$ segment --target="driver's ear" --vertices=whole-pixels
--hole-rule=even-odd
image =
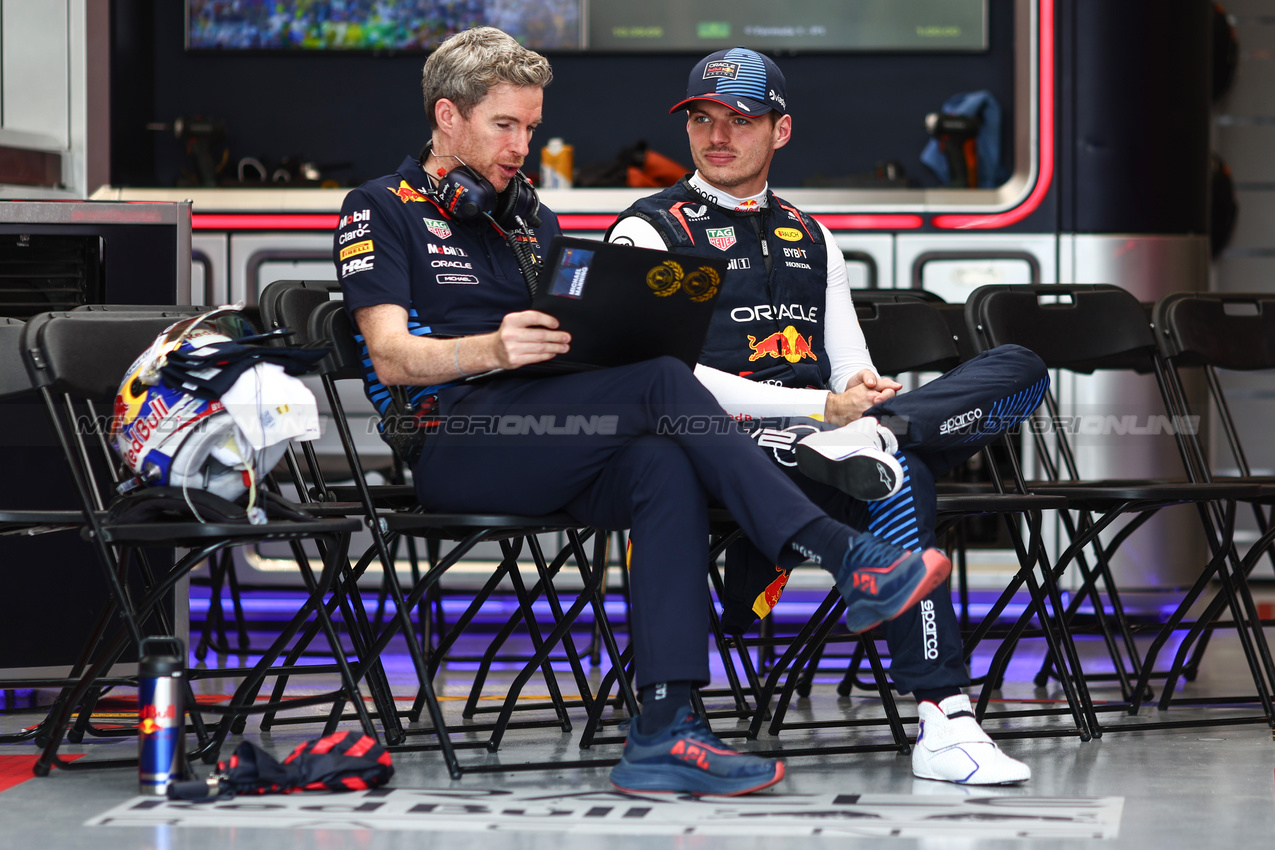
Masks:
[[[773,141],[773,149],[779,149],[786,145],[791,139],[792,125],[792,120],[790,115],[785,114],[778,119],[774,126]]]

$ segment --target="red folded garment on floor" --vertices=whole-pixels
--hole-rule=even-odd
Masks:
[[[205,781],[186,781],[173,783],[168,790],[168,798],[190,800],[224,798],[242,794],[290,793],[309,790],[336,791],[364,790],[380,786],[392,777],[394,771],[388,751],[373,738],[365,734],[357,736],[347,732],[338,733],[301,744],[281,763],[255,744],[242,742],[228,761],[219,762],[216,772]]]

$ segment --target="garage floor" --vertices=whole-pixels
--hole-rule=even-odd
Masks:
[[[36,751],[31,743],[0,744],[0,832],[7,847],[90,848],[362,848],[491,846],[562,850],[587,847],[710,847],[729,840],[732,850],[818,846],[821,842],[869,841],[903,847],[1269,847],[1275,835],[1275,746],[1270,728],[1261,723],[1140,732],[1137,727],[1166,717],[1224,720],[1253,714],[1253,705],[1206,708],[1143,709],[1138,718],[1115,712],[1100,715],[1110,729],[1101,739],[1082,743],[1076,736],[1005,739],[1003,748],[1031,765],[1035,777],[1022,787],[968,788],[912,779],[909,758],[896,752],[829,754],[825,749],[849,743],[890,745],[886,728],[793,730],[739,744],[744,747],[813,750],[819,754],[788,758],[788,777],[770,792],[734,801],[687,801],[631,798],[612,793],[603,767],[473,774],[451,781],[437,752],[396,753],[392,790],[369,794],[242,797],[213,804],[170,806],[138,798],[135,769],[56,770],[47,778],[27,778]],[[584,714],[576,712],[571,734],[556,728],[510,731],[497,755],[475,748],[460,751],[466,764],[515,765],[531,761],[617,758],[618,744],[602,744],[583,752],[577,745]],[[815,682],[810,699],[795,701],[792,720],[881,718],[880,696],[856,690],[847,699],[836,695],[837,662],[830,660]],[[1183,696],[1253,693],[1236,641],[1219,634],[1211,645],[1199,679],[1183,687]],[[1023,644],[993,710],[1035,709],[1062,696],[1056,681],[1043,690],[1030,685],[1041,658],[1038,647]],[[264,734],[253,721],[246,736],[279,757],[321,732],[318,724],[279,726]],[[0,717],[0,732],[11,733],[37,722],[40,714],[21,710],[33,702],[47,703],[53,692],[7,692],[8,711]],[[446,711],[461,727],[460,706],[472,679],[472,665],[456,663],[439,677]],[[134,738],[89,738],[62,751],[89,760],[126,757],[136,752]],[[410,704],[414,679],[405,653],[387,656],[389,672],[402,708]],[[1067,726],[1056,718],[989,721],[989,730],[1044,731]],[[1102,643],[1084,638],[1080,649],[1093,670],[1102,668]],[[513,673],[502,669],[485,691],[495,698]],[[199,685],[207,693],[227,692],[232,683],[210,678]],[[732,719],[714,719],[719,735],[743,728]],[[1094,685],[1097,700],[1117,696],[1109,685]],[[526,702],[544,693],[543,682],[534,678]],[[899,702],[904,717],[915,717],[914,704],[906,697]],[[721,697],[708,699],[710,710],[730,707]],[[618,737],[614,725],[602,735]]]

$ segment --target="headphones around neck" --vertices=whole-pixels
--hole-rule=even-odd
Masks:
[[[539,216],[540,203],[536,192],[529,179],[519,170],[503,192],[497,193],[491,183],[463,162],[459,166],[438,179],[438,183],[433,192],[433,198],[453,218],[460,221],[472,221],[488,214],[503,231],[516,227],[519,218],[533,228],[541,224]],[[421,153],[420,161],[424,162],[431,150],[428,143]]]

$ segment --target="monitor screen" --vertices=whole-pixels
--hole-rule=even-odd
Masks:
[[[644,0],[640,3],[617,0],[592,0],[589,5],[588,49],[600,51],[680,51],[695,52],[741,46],[767,51],[921,51],[944,50],[979,51],[987,49],[986,0],[790,0],[784,3],[767,0]]]
[[[534,50],[579,50],[582,38],[580,26],[581,0],[295,0],[285,3],[274,0],[187,0],[187,48],[197,50],[428,51],[451,35],[476,26],[490,25],[500,28]]]
[[[503,29],[528,47],[540,51],[652,52],[700,52],[742,45],[769,52],[944,51],[980,51],[988,49],[987,0],[746,0],[497,0],[263,0],[187,0],[187,48],[192,50],[410,51],[428,51],[447,37],[470,27],[488,25]]]

